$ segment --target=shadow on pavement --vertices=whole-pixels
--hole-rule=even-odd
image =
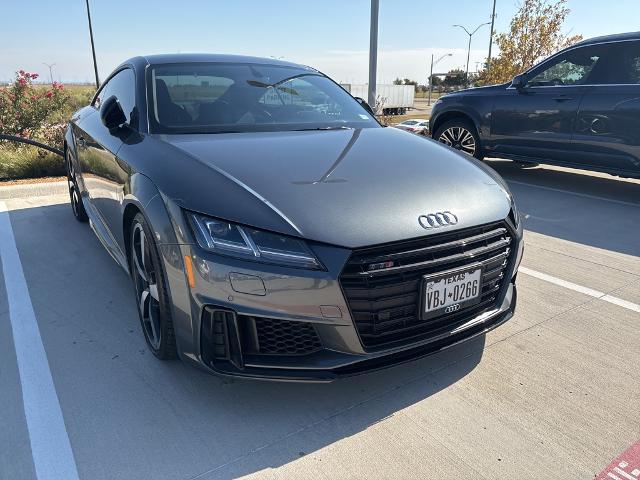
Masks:
[[[584,171],[525,166],[506,160],[487,160],[487,164],[493,168],[507,180],[514,194],[518,208],[524,218],[524,226],[527,230],[577,243],[636,256],[640,255],[640,243],[638,235],[638,220],[640,216],[640,180],[627,180]]]
[[[105,251],[88,227],[75,221],[67,204],[11,211],[11,219],[22,263],[81,478],[222,478],[235,477],[281,466],[358,432],[450,386],[471,372],[482,359],[484,336],[456,346],[438,354],[394,368],[326,384],[302,384],[238,381],[209,375],[179,362],[160,362],[147,351],[138,319],[130,280]]]

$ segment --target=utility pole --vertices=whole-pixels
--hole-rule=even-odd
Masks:
[[[452,26],[462,28],[469,37],[468,46],[468,50],[466,66],[466,73],[465,82],[468,82],[469,64],[470,52],[472,36],[484,25],[488,25],[492,22],[487,22],[477,26],[475,30],[473,32],[469,32],[464,26],[456,24]]]
[[[42,63],[47,66],[49,69],[50,77],[50,81],[53,86],[53,84],[52,67],[56,65],[56,63],[49,64],[44,62]]]
[[[490,63],[492,54],[492,44],[494,32],[495,11],[496,7],[496,0],[493,0],[493,8],[491,18],[491,25],[490,40],[488,54],[487,65],[487,69],[491,68],[490,67]]]
[[[370,36],[369,67],[368,98],[368,102],[374,111],[376,111],[376,84],[377,62],[378,30],[379,0],[371,0],[371,13]]]
[[[433,67],[443,59],[448,56],[452,56],[454,54],[450,53],[449,53],[442,56],[437,60],[434,63],[434,56],[432,53],[431,58],[431,63],[429,79],[429,85],[428,106],[432,105],[431,104],[431,99],[433,87]]]
[[[92,25],[90,13],[89,0],[86,0],[86,4],[88,21],[90,37],[94,69],[95,77],[96,89],[100,88],[99,87],[99,79],[96,59],[94,41],[92,29]]]

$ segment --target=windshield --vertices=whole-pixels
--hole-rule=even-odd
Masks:
[[[215,133],[379,127],[375,119],[351,96],[328,78],[311,70],[298,67],[232,63],[196,63],[192,64],[160,65],[152,67],[150,77],[149,119],[153,133]]]

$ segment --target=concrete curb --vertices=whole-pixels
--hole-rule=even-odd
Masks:
[[[0,199],[29,198],[34,197],[67,194],[68,192],[68,186],[66,181],[57,181],[55,182],[50,182],[27,184],[21,184],[4,186],[0,186]]]

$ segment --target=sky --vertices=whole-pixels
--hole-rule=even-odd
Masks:
[[[99,76],[103,80],[120,62],[137,55],[180,52],[205,52],[271,56],[315,67],[338,81],[346,83],[366,83],[368,75],[370,0],[164,0],[90,0]],[[390,83],[396,77],[409,78],[425,84],[432,53],[436,58],[451,53],[436,65],[433,72],[445,72],[453,68],[465,68],[468,36],[452,24],[462,24],[470,30],[490,20],[492,0],[380,0],[379,33],[378,83]],[[0,20],[0,80],[8,80],[20,69],[39,73],[47,80],[50,71],[43,63],[53,63],[53,80],[67,82],[89,82],[93,80],[93,70],[84,0],[24,0],[15,3],[8,0]],[[564,26],[565,33],[581,34],[586,38],[601,35],[639,30],[640,0],[568,0],[568,6],[572,10]],[[487,55],[489,40],[489,26],[484,26],[473,36],[469,69],[474,72]],[[505,31],[520,2],[516,0],[497,0],[496,32]]]

